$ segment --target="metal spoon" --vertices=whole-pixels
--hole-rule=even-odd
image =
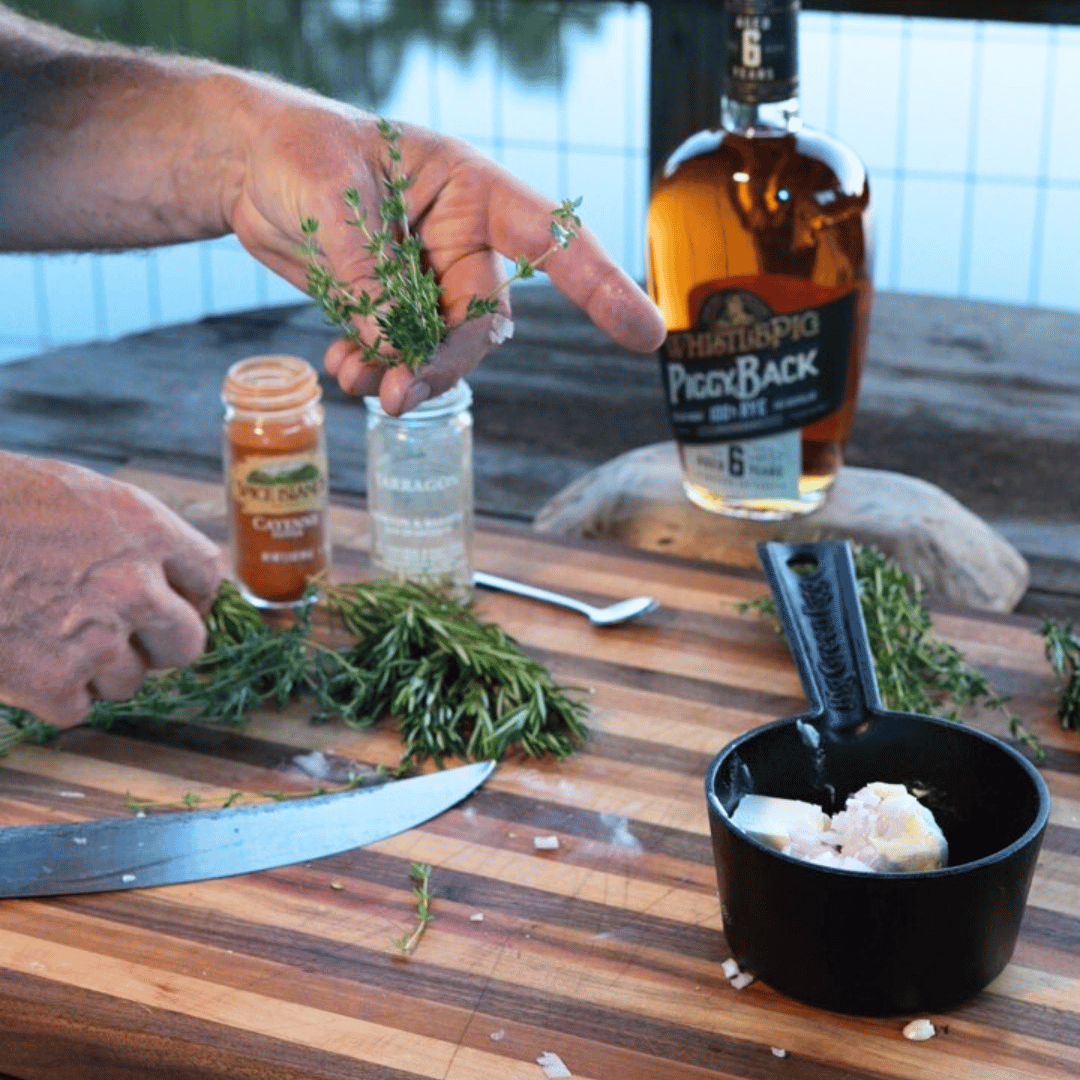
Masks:
[[[476,570],[473,574],[473,584],[511,593],[565,607],[585,615],[594,626],[609,626],[631,620],[658,608],[658,602],[653,597],[641,596],[628,599],[600,608],[570,597],[509,579]]]

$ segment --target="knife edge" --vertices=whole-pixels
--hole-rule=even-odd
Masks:
[[[492,773],[496,762],[487,761],[374,786],[299,800],[143,817],[0,827],[0,898],[10,898],[126,890],[233,876],[325,857],[381,840],[415,827],[451,808],[470,794]]]

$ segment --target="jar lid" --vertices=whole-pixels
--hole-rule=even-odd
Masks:
[[[287,355],[267,355],[251,357],[237,362],[228,369],[222,392],[223,401],[236,409],[255,412],[276,412],[302,408],[320,400],[321,394],[317,372],[309,363],[301,358]]]
[[[428,399],[401,416],[394,417],[384,411],[377,396],[364,396],[364,402],[368,411],[388,420],[406,423],[412,421],[423,421],[462,412],[470,407],[473,399],[471,389],[465,380],[461,380],[443,394]]]

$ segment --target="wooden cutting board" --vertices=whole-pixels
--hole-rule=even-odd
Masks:
[[[507,761],[471,800],[417,830],[349,854],[244,877],[152,890],[44,900],[0,901],[0,1073],[23,1080],[162,1078],[544,1080],[537,1057],[554,1052],[575,1077],[609,1080],[925,1078],[929,1080],[1067,1078],[1080,1074],[1080,736],[1061,730],[1052,716],[1054,686],[1031,621],[982,615],[941,614],[936,630],[981,665],[1044,740],[1053,811],[1014,960],[989,989],[964,1007],[932,1018],[940,1034],[924,1044],[900,1036],[905,1018],[857,1019],[806,1008],[757,983],[737,992],[725,979],[719,965],[729,955],[718,911],[702,781],[710,757],[739,732],[802,708],[802,691],[782,641],[736,603],[766,592],[760,576],[620,550],[545,541],[523,532],[480,531],[477,564],[491,571],[605,600],[651,592],[663,607],[635,624],[599,631],[574,614],[499,594],[479,594],[478,605],[570,683],[587,688],[594,711],[588,748],[566,761]],[[69,732],[48,747],[22,747],[0,762],[0,821],[9,824],[123,815],[125,795],[161,800],[197,793],[310,787],[292,759],[315,749],[368,764],[395,763],[401,746],[387,725],[367,733],[307,724],[301,706],[259,717],[242,734],[174,727]],[[210,485],[141,473],[133,476],[218,538],[222,537],[222,492]],[[411,959],[401,960],[391,941],[413,926],[410,861],[432,863],[433,920]],[[361,511],[341,509],[334,520],[335,564],[341,578],[363,575],[367,524]],[[536,850],[533,840],[557,835],[558,850]]]

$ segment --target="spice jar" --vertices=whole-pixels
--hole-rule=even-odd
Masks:
[[[264,608],[285,608],[300,600],[310,579],[326,569],[329,563],[328,478],[321,393],[316,372],[305,360],[290,356],[255,356],[230,366],[221,395],[225,408],[224,435],[224,468],[228,507],[230,549],[239,589],[250,602]]]
[[[367,397],[367,477],[368,507],[371,518],[371,566],[374,577],[415,581],[444,588],[460,600],[471,595],[473,520],[473,491],[471,390],[463,380],[447,392],[425,402],[398,418],[384,412],[377,397]]]

